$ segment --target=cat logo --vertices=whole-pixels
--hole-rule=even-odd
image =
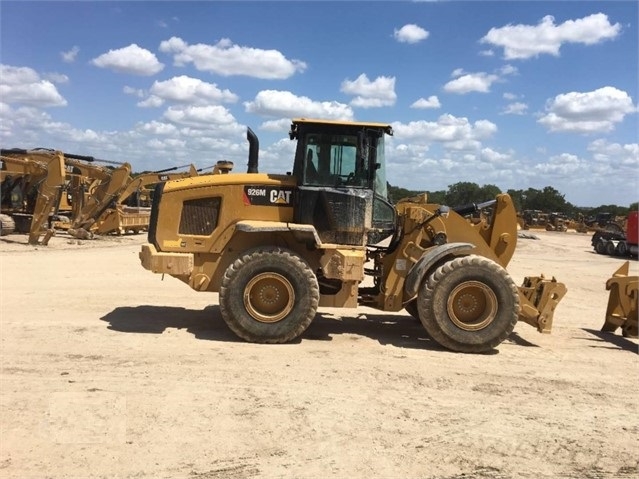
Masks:
[[[293,188],[282,188],[259,185],[244,186],[243,198],[246,205],[263,206],[293,206]]]
[[[292,191],[290,190],[278,190],[274,189],[270,191],[270,199],[271,203],[282,204],[286,204],[287,206],[290,202]]]

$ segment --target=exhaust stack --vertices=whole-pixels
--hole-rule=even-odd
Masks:
[[[247,127],[247,139],[249,142],[249,149],[248,166],[247,173],[258,173],[258,160],[259,146],[259,142],[257,137],[250,127]]]

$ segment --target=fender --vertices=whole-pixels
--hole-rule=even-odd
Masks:
[[[475,247],[472,243],[467,243],[457,242],[444,244],[430,249],[423,254],[421,258],[417,261],[410,270],[405,280],[404,289],[405,296],[411,298],[417,295],[418,289],[425,275],[433,265],[446,256],[458,253],[465,250],[469,250]]]

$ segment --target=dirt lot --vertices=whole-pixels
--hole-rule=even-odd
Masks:
[[[587,234],[535,232],[539,239],[521,239],[509,269],[518,284],[526,275],[551,274],[567,284],[568,293],[557,309],[552,335],[542,335],[522,322],[493,355],[465,355],[444,351],[426,336],[420,325],[405,314],[383,314],[370,309],[322,311],[300,341],[285,345],[256,345],[238,341],[221,320],[216,295],[194,292],[173,278],[156,276],[140,267],[137,254],[144,235],[79,242],[60,235],[47,247],[28,247],[24,236],[0,237],[1,295],[1,433],[0,478],[158,478],[185,479],[224,478],[596,478],[639,477],[638,341],[599,332],[609,297],[604,284],[623,260],[593,254]],[[637,274],[638,264],[633,260],[631,274]]]

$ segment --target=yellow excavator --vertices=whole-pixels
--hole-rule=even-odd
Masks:
[[[152,193],[149,187],[168,180],[198,176],[198,170],[191,164],[188,171],[175,173],[168,173],[181,167],[176,167],[154,172],[140,174],[129,178],[126,186],[111,205],[100,216],[90,229],[97,234],[123,234],[128,231],[135,233],[148,229],[150,214],[151,197]]]
[[[71,176],[77,175],[71,195],[74,208],[74,213],[67,232],[72,236],[79,239],[89,239],[93,237],[94,226],[126,187],[130,179],[131,167],[128,163],[119,163],[117,167],[111,168],[91,163],[94,157],[85,157],[78,155],[65,154],[65,164]]]
[[[15,231],[29,234],[28,243],[32,245],[47,244],[55,232],[50,226],[50,219],[57,205],[62,192],[65,179],[64,154],[59,151],[54,151],[11,149],[2,149],[0,153],[1,162],[0,177],[2,197],[1,212],[2,235]]]

